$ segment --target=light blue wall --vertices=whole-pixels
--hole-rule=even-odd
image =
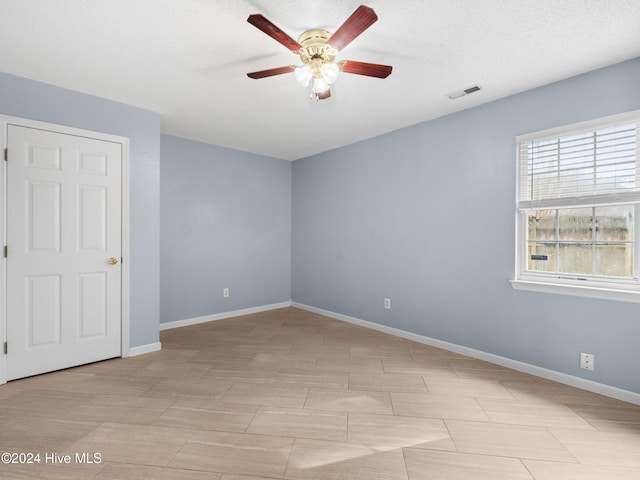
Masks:
[[[515,137],[521,134],[640,108],[640,58],[342,148],[294,162],[292,200],[292,299],[297,302],[389,326],[632,391],[640,393],[640,304],[625,303],[516,291],[508,284],[514,272]],[[596,372],[579,370],[578,361],[580,351],[596,354]],[[383,310],[383,297],[391,297],[392,311]]]
[[[291,288],[291,162],[196,142],[172,136],[161,135],[161,323],[289,301]],[[222,298],[222,291],[227,286],[230,290],[229,298]]]
[[[0,114],[10,115],[127,137],[130,139],[130,188],[131,192],[130,211],[131,222],[130,235],[130,345],[134,347],[158,342],[159,302],[159,182],[160,115],[152,112],[0,72]]]

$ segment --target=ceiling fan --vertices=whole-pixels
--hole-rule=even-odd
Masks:
[[[340,72],[355,74],[379,78],[387,78],[393,70],[391,66],[348,60],[344,60],[334,63],[335,57],[339,52],[379,19],[372,8],[361,4],[351,15],[333,34],[323,29],[316,29],[305,31],[296,41],[262,15],[258,14],[253,14],[248,17],[248,22],[274,39],[299,56],[303,64],[299,66],[291,65],[253,72],[247,74],[249,78],[257,79],[294,72],[297,82],[306,87],[310,86],[310,98],[317,100],[328,99],[331,95],[330,86],[337,78]]]

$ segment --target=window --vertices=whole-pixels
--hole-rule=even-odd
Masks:
[[[547,292],[640,302],[640,172],[640,110],[628,113],[517,137],[517,252],[514,288]]]

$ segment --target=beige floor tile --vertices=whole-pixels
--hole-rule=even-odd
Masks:
[[[350,360],[350,349],[348,345],[342,346],[320,346],[314,345],[310,346],[303,343],[301,344],[297,344],[292,347],[290,354],[295,355],[301,355],[308,354],[318,359],[322,369],[329,370],[333,370],[330,368],[323,368],[328,360],[330,365],[340,361],[345,362]]]
[[[421,375],[416,374],[394,373],[383,374],[363,373],[349,373],[349,388],[354,390],[383,391],[389,392],[393,391],[400,392],[428,392],[427,387]]]
[[[104,467],[93,480],[129,480],[133,479],[140,480],[220,480],[221,474],[213,474],[210,472],[196,471],[188,469],[184,469],[164,468],[152,466],[111,463]]]
[[[222,480],[274,480],[273,478],[250,476],[240,475],[228,474],[224,474],[221,479]]]
[[[413,449],[409,448],[404,450],[405,459],[410,480],[498,480],[502,479],[509,480],[532,480],[532,477],[519,459],[495,456],[477,455],[463,453]],[[556,479],[561,480],[561,476]]]
[[[244,475],[281,478],[284,474],[294,439],[272,436],[215,432],[196,432],[191,439],[171,461],[169,467],[193,469]]]
[[[404,338],[389,334],[380,334],[378,341],[379,346],[382,348],[396,348],[408,351],[412,351],[413,348],[417,345],[416,342]]]
[[[503,381],[502,385],[511,393],[514,398],[522,400],[529,400],[546,402],[569,403],[573,403],[582,405],[587,404],[603,405],[603,401],[601,396],[594,393],[554,382],[548,381],[541,379],[536,379],[539,381],[533,382],[529,381],[525,382]]]
[[[226,359],[209,361],[208,363],[211,368],[202,376],[203,380],[214,379],[226,379],[235,382],[268,383],[272,383],[277,375],[280,369],[279,367],[249,367],[250,361],[238,361],[231,358]]]
[[[254,370],[217,370],[214,372],[209,372],[209,376],[202,377],[204,379],[227,380],[232,383],[250,383],[267,384],[276,382],[276,378],[278,374],[278,370],[275,370],[267,372],[262,372]]]
[[[497,424],[481,422],[472,422],[456,420],[445,420],[451,436],[460,452],[497,456],[571,462],[576,462],[575,458],[568,451],[546,428]]]
[[[504,424],[538,426],[564,428],[584,430],[594,430],[593,426],[564,404],[526,400],[509,400],[490,398],[477,398],[478,403],[493,422]]]
[[[632,468],[599,466],[554,462],[548,462],[524,459],[523,463],[535,480],[636,480],[640,478],[640,468]]]
[[[223,333],[222,340],[228,343],[233,343],[240,348],[246,348],[253,345],[256,346],[262,345],[267,347],[269,338],[260,334],[253,334],[250,332],[236,332],[230,331]],[[212,338],[217,342],[220,338],[220,332],[216,331],[210,332]],[[254,329],[250,325],[249,328]]]
[[[293,333],[294,331],[297,336],[290,344],[297,347],[305,346],[311,348],[315,348],[322,347],[326,336],[328,332],[327,328],[316,327],[316,331],[313,331],[301,324],[300,325],[284,327],[289,329]],[[286,331],[283,330],[277,333],[282,333]]]
[[[149,364],[137,372],[136,376],[150,377],[171,378],[186,379],[194,381],[199,380],[210,367],[207,365],[194,362],[188,363],[175,361],[171,362],[161,361],[157,361]]]
[[[24,388],[32,388],[53,390],[68,391],[68,389],[84,382],[89,379],[94,378],[94,374],[90,372],[86,372],[80,369],[65,370],[52,372],[45,375],[40,375],[17,380],[8,384],[14,386],[20,386]]]
[[[480,368],[474,369],[457,368],[452,367],[453,370],[459,378],[483,379],[501,382],[535,383],[539,382],[537,377],[520,372],[502,367],[485,370]]]
[[[307,409],[287,409],[268,407],[261,407],[247,429],[247,433],[325,440],[346,441],[347,437],[347,412],[316,411]]]
[[[80,480],[93,479],[106,466],[102,463],[81,463],[76,461],[75,455],[71,456],[68,463],[59,459],[65,455],[60,453],[57,457],[53,457],[53,452],[40,452],[37,462],[34,455],[34,463],[0,464],[0,477],[3,480],[26,480],[30,479],[47,480]],[[13,453],[24,453],[24,449]],[[3,451],[12,451],[10,448]],[[45,453],[49,454],[48,458]]]
[[[410,353],[407,349],[401,350],[403,349],[381,348],[376,345],[375,347],[359,346],[350,346],[350,358],[369,358],[390,359],[404,360],[409,361],[413,360]]]
[[[475,398],[467,397],[460,397],[448,395],[437,395],[418,393],[414,393],[390,392],[394,414],[399,415],[421,417],[478,421],[489,421],[489,418],[480,406]]]
[[[103,423],[89,434],[66,449],[65,453],[86,452],[91,454],[95,452],[101,453],[103,462],[125,463],[162,466],[167,466],[170,460],[185,444],[193,436],[193,430],[155,426],[111,423]]]
[[[193,363],[208,362],[218,360],[228,360],[246,364],[252,360],[252,354],[241,355],[237,352],[234,352],[235,345],[232,343],[217,343],[219,344],[203,346],[198,349],[196,354],[185,360],[185,363]],[[189,333],[193,336],[197,333],[193,331]],[[181,347],[186,349],[186,346]]]
[[[359,335],[351,333],[339,332],[341,333],[331,333],[326,335],[323,344],[326,346],[349,346],[350,348],[359,347],[365,347],[376,348],[378,344],[375,334],[371,334]],[[349,327],[347,327],[348,331]]]
[[[407,480],[407,474],[402,450],[397,448],[371,445],[348,444],[337,442],[330,442],[315,440],[304,440],[296,439],[289,461],[285,477],[289,480]]]
[[[393,412],[389,394],[384,392],[373,392],[349,390],[345,391],[339,390],[333,390],[317,389],[311,388],[308,395],[304,408],[314,410],[321,410],[351,412],[392,414]]]
[[[164,411],[172,405],[174,401],[169,399],[161,399],[149,398],[141,396],[104,395],[96,395],[93,399],[86,403],[84,406],[88,408],[96,407],[125,408],[160,410]]]
[[[380,359],[358,358],[349,358],[345,360],[344,358],[331,356],[327,358],[318,357],[316,368],[317,371],[343,372],[352,373],[359,372],[368,373],[383,373],[382,361]]]
[[[444,379],[436,377],[424,376],[425,382],[430,393],[436,395],[465,396],[478,398],[481,397],[498,398],[513,399],[511,393],[504,388],[500,382],[485,379],[469,378],[458,378]]]
[[[407,352],[411,353],[413,348],[416,343],[413,341],[404,338],[389,334],[379,333],[378,340],[378,345],[380,349],[387,350],[395,350],[399,352]]]
[[[0,411],[0,453],[11,449],[24,452],[60,452],[92,432],[98,427],[98,423],[90,422],[61,420],[57,419],[55,415],[49,417],[21,415],[14,413]]]
[[[149,356],[150,361],[172,362],[188,361],[200,352],[200,349],[191,348],[187,345],[173,345],[170,343],[162,346],[162,349],[151,353]],[[127,357],[130,358],[137,358],[135,357]]]
[[[433,361],[417,361],[412,359],[382,358],[384,373],[402,373],[415,374],[433,377],[443,376],[449,378],[456,378],[457,376],[454,371],[450,367],[447,361],[437,359]]]
[[[267,406],[272,406],[294,408],[300,408],[304,406],[308,391],[308,387],[294,384],[280,383],[261,384],[253,383],[235,383],[223,397],[222,401],[226,403]]]
[[[289,355],[266,353],[258,353],[249,365],[253,367],[288,368],[311,369],[315,368],[317,360],[316,358],[307,356],[295,355]]]
[[[28,418],[43,418],[52,419],[59,418],[67,414],[70,409],[74,409],[86,404],[94,398],[94,395],[87,393],[77,393],[35,388],[23,390],[0,402],[0,412],[14,415],[15,417],[19,417],[21,413],[28,412]]]
[[[589,465],[602,465],[618,467],[636,468],[640,471],[640,430],[633,433],[625,433],[586,431],[563,429],[551,429],[551,432],[557,440],[561,442],[574,457],[581,463]]]
[[[348,439],[350,443],[394,446],[402,448],[407,447],[446,450],[456,450],[443,420],[393,415],[368,414],[358,413],[349,413],[348,428]]]
[[[311,327],[321,328],[324,332],[332,323],[339,323],[338,321],[321,315],[296,308],[286,309],[286,317],[281,325],[286,326],[300,326],[303,328],[313,328]]]
[[[289,353],[292,346],[298,342],[305,341],[304,337],[300,332],[300,327],[288,327],[287,331],[281,328],[276,331],[268,326],[262,328],[262,330],[258,330],[259,326],[251,332],[254,333],[262,333],[269,336],[269,340],[268,342],[270,346],[280,346],[287,350],[278,353]],[[316,342],[313,342],[312,339],[306,339],[307,345],[312,345],[317,343],[319,346],[322,342],[322,337],[318,337]]]
[[[0,465],[0,478],[10,480],[88,479],[107,480],[141,479],[227,480],[368,480],[407,479],[407,468],[412,480],[472,478],[521,479],[524,466],[535,480],[609,479],[640,478],[640,407],[428,346],[294,308],[287,308],[159,332],[163,350],[125,359],[113,359],[0,385],[0,452],[100,452],[103,460],[99,465]]]
[[[254,363],[258,356],[264,356],[259,363],[267,363],[272,362],[279,366],[278,357],[284,355],[290,355],[291,344],[285,345],[274,345],[270,343],[269,344],[249,345],[242,345],[242,344],[233,346],[231,351],[234,357],[245,358],[251,358],[250,364]],[[274,358],[269,358],[271,356]]]
[[[148,391],[154,385],[148,378],[142,377],[138,378],[130,377],[110,377],[101,378],[97,377],[88,379],[76,388],[69,389],[67,392],[75,392],[94,395],[113,395],[134,396],[141,395]]]
[[[0,389],[0,402],[8,399],[14,395],[30,388],[26,383],[22,383],[19,381],[15,381],[2,385]]]
[[[147,424],[151,423],[173,404],[173,400],[149,398],[138,396],[98,395],[84,405],[68,411],[64,417],[69,420],[79,420],[97,422],[99,423],[106,422],[141,424]]]
[[[292,383],[312,387],[347,389],[349,381],[348,373],[344,372],[320,372],[313,370],[290,368],[281,368],[276,377],[276,381],[280,383]]]
[[[417,361],[431,361],[436,360],[440,361],[445,360],[449,361],[465,359],[468,358],[460,354],[418,343],[414,343],[409,347],[412,357]]]
[[[197,402],[191,405],[177,403],[160,415],[155,422],[155,425],[194,429],[195,430],[210,430],[228,432],[244,432],[258,410],[258,406],[224,403],[210,400]]]
[[[190,379],[170,378],[164,379],[155,384],[142,395],[145,397],[175,399],[185,397],[209,397],[219,399],[225,394],[234,383],[232,379],[220,378],[202,377],[196,380]]]
[[[520,382],[523,383],[527,382],[538,381],[537,377],[498,365],[471,358],[452,360],[449,362],[452,368],[460,378],[483,378],[488,380]]]
[[[621,433],[626,431],[631,433],[636,432],[640,432],[640,409],[637,405],[626,404],[622,402],[618,403],[608,402],[600,405],[588,404],[581,404],[569,403],[568,407],[587,421],[600,431],[617,431]]]

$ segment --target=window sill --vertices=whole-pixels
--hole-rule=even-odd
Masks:
[[[640,303],[640,291],[611,288],[600,286],[589,285],[589,286],[545,282],[530,280],[511,280],[510,282],[513,288],[518,290],[574,296],[627,302]]]

